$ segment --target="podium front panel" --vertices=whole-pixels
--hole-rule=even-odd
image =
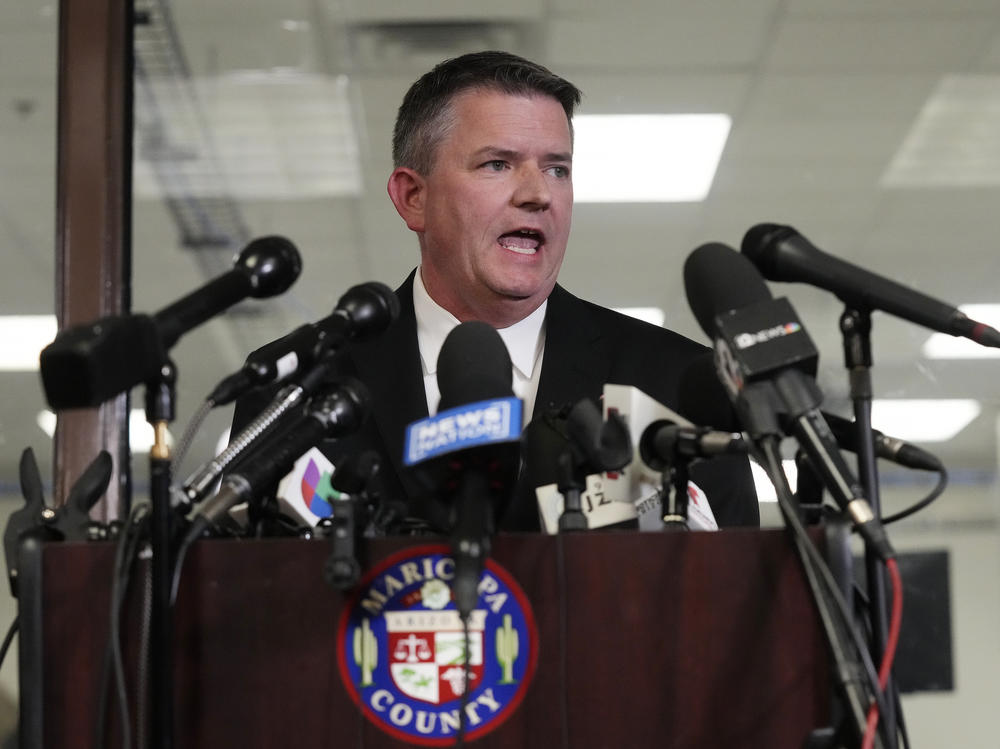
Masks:
[[[715,533],[648,534],[613,532],[561,536],[507,535],[494,539],[493,559],[520,586],[531,608],[537,630],[537,667],[520,703],[499,726],[469,744],[478,747],[798,747],[810,731],[829,722],[830,694],[826,648],[800,564],[783,531],[728,530]],[[416,744],[393,736],[367,718],[345,684],[337,662],[337,627],[350,595],[333,590],[322,578],[330,544],[323,540],[267,539],[263,540],[208,540],[195,543],[187,557],[174,613],[174,736],[178,747],[402,747]],[[43,553],[44,730],[46,747],[93,747],[108,629],[113,548],[112,544],[47,544]],[[134,569],[120,625],[132,719],[149,716],[150,705],[136,705],[143,678],[140,656],[144,563]],[[376,539],[361,544],[362,564],[367,568],[416,543],[413,539]],[[118,712],[109,686],[106,726],[110,746],[119,746]]]

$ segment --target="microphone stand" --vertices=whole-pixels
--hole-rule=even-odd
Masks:
[[[581,496],[586,487],[586,478],[583,466],[584,462],[582,456],[577,455],[577,450],[571,442],[565,447],[558,460],[558,476],[557,489],[563,496],[563,511],[559,518],[558,527],[560,533],[565,532],[584,531],[588,529],[588,522],[582,510]]]
[[[156,378],[146,383],[145,407],[147,420],[154,428],[154,442],[149,454],[152,553],[150,662],[151,682],[151,738],[156,749],[173,749],[173,726],[172,621],[170,605],[173,533],[171,499],[171,451],[167,442],[169,421],[174,420],[176,372],[174,364],[167,358],[161,367]]]
[[[688,465],[691,458],[680,455],[680,459],[663,474],[662,495],[662,518],[664,529],[668,531],[688,531],[688,488],[689,476]]]
[[[847,305],[840,319],[839,326],[842,333],[845,365],[848,371],[850,395],[852,401],[857,432],[858,476],[876,519],[881,517],[878,472],[871,418],[873,392],[871,374],[872,359],[871,348],[871,311]],[[877,666],[882,660],[888,637],[888,619],[885,569],[875,551],[865,545],[865,564],[869,603],[869,614],[872,637],[872,656]],[[884,708],[887,712],[881,716],[887,749],[896,749],[897,726],[895,693],[896,685],[890,673],[885,692]]]

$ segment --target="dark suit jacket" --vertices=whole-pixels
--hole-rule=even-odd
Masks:
[[[679,414],[685,412],[677,397],[679,379],[688,363],[704,353],[705,347],[670,331],[634,319],[579,299],[557,285],[549,297],[546,315],[546,342],[535,407],[535,415],[552,406],[571,405],[586,397],[599,403],[604,383],[634,385]],[[399,319],[375,340],[353,345],[344,354],[339,371],[356,376],[372,392],[371,416],[359,433],[323,446],[332,459],[374,448],[382,457],[386,494],[405,498],[413,506],[425,491],[402,463],[405,426],[428,416],[412,301],[413,273],[397,291],[402,309]],[[715,459],[692,466],[691,477],[705,490],[720,526],[759,525],[757,504],[746,459]],[[532,486],[520,486],[500,526],[506,530],[536,530],[540,527]]]

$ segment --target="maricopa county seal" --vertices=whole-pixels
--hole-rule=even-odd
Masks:
[[[465,635],[451,596],[450,582],[454,575],[454,563],[446,545],[414,547],[389,557],[368,573],[353,597],[346,604],[338,627],[337,652],[339,668],[348,693],[360,705],[367,718],[389,734],[413,744],[439,747],[453,744],[460,725],[459,711],[465,678]],[[466,708],[466,739],[475,739],[497,728],[517,707],[527,690],[537,662],[537,631],[529,603],[517,583],[496,563],[488,559],[479,586],[479,601],[469,623],[469,685]]]

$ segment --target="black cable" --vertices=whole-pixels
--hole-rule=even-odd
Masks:
[[[112,653],[110,639],[105,648],[99,681],[97,715],[94,734],[94,747],[100,747],[105,746],[105,720],[107,712],[107,702],[108,684],[111,668]]]
[[[137,516],[130,515],[129,522],[123,530],[124,542],[117,545],[116,550],[111,592],[110,633],[112,673],[116,691],[121,725],[123,749],[131,749],[131,725],[120,637],[120,616],[131,573],[132,549],[137,535],[133,521]]]
[[[144,749],[147,745],[146,731],[147,727],[146,706],[147,688],[149,683],[148,672],[152,614],[152,566],[147,564],[143,578],[142,605],[142,616],[140,626],[140,644],[138,658],[136,666],[136,680],[137,700],[136,717],[137,749]]]
[[[858,634],[839,588],[826,563],[809,538],[798,516],[782,467],[777,438],[765,438],[755,451],[759,462],[764,466],[774,485],[779,505],[799,554],[823,624],[834,662],[838,669],[837,675],[845,689],[852,677],[846,665],[848,660],[841,647],[844,631],[848,634],[861,661],[867,678],[868,696],[874,698],[882,715],[884,700],[874,665],[867,647]],[[864,735],[868,705],[848,699],[856,722],[859,737]],[[826,616],[829,610],[826,605],[832,602],[840,618],[839,624]],[[818,585],[823,582],[825,590]]]
[[[913,505],[901,511],[881,519],[883,525],[898,521],[915,513],[929,505],[943,493],[948,483],[948,474],[946,469],[942,466],[938,472],[938,482],[934,489],[924,498]]]
[[[897,685],[893,692],[893,697],[896,709],[895,713],[897,720],[898,735],[902,741],[903,749],[910,749],[909,737],[904,718],[902,708],[901,696]]]
[[[171,608],[175,603],[184,561],[188,550],[195,539],[186,536],[179,545],[175,556],[173,569],[171,575],[170,602]]]
[[[889,683],[893,686],[892,697],[894,702],[897,727],[897,733],[902,743],[903,749],[909,749],[910,743],[904,717],[898,683],[894,680]],[[853,597],[859,609],[867,609],[871,603],[865,590],[855,581],[852,586]],[[871,621],[861,618],[858,626],[864,626],[866,636],[871,638]]]
[[[818,568],[841,618],[843,627],[848,631],[859,654],[866,672],[869,684],[875,694],[881,694],[877,672],[869,651],[857,630],[854,620],[849,611],[845,600],[825,561],[805,533],[791,500],[791,493],[787,483],[783,481],[783,489],[786,493],[784,497],[788,511],[792,514],[794,526],[802,531],[802,538],[808,542],[806,550],[811,560]],[[776,485],[776,493],[781,497],[780,491]],[[780,472],[780,477],[784,481],[784,473]],[[780,468],[780,455],[777,463]],[[779,506],[782,501],[779,497]]]
[[[0,666],[2,666],[14,637],[19,630],[19,617],[15,616],[2,643],[0,646]]]
[[[567,596],[565,593],[568,589],[568,581],[564,542],[565,534],[556,534],[555,539],[556,550],[555,571],[557,583],[557,589],[560,593],[558,600],[559,683],[564,684],[564,689],[560,690],[559,702],[561,745],[562,749],[568,749],[570,745],[570,722],[569,709],[565,685],[569,685],[569,650],[568,645],[569,637],[568,628],[569,617]]]
[[[128,700],[120,638],[120,615],[131,574],[131,568],[141,542],[144,523],[148,518],[149,504],[141,504],[134,507],[121,533],[116,549],[112,581],[109,635],[105,664],[114,679],[122,733],[122,749],[131,749],[131,723],[129,715]],[[96,746],[104,746],[104,719],[106,683],[106,677],[103,673],[96,735]]]
[[[458,749],[464,748],[464,740],[467,727],[467,720],[466,709],[468,705],[469,689],[471,678],[469,623],[470,616],[463,616],[461,619],[463,627],[464,646],[463,663],[464,674],[463,679],[463,688],[460,696],[459,717],[459,725],[454,746]]]

